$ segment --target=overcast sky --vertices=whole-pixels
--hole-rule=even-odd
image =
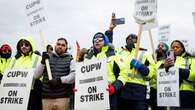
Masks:
[[[43,0],[44,4],[45,11],[47,16],[47,26],[41,29],[46,43],[50,43],[55,42],[57,38],[61,37],[65,37],[69,41],[69,45],[73,47],[75,45],[75,41],[78,40],[82,48],[83,47],[88,47],[92,45],[92,39],[93,35],[97,32],[103,32],[108,29],[112,11],[116,13],[117,18],[124,17],[126,21],[126,24],[118,26],[116,28],[114,31],[114,42],[115,46],[119,47],[125,44],[125,39],[128,34],[133,33],[137,34],[138,30],[138,26],[135,22],[133,17],[134,7],[134,0],[56,0]],[[189,48],[195,47],[195,44],[192,42],[195,42],[195,29],[191,13],[195,11],[195,0],[158,0],[158,21],[159,25],[170,24],[171,26],[171,39],[189,40]],[[25,0],[0,0],[0,40],[0,45],[6,42],[10,43],[14,49],[17,42],[20,36],[31,36],[35,39],[40,39],[38,34],[33,33],[29,25],[29,22],[25,14]],[[144,32],[141,39],[142,39],[141,45],[150,49],[150,44],[148,34],[147,32]],[[157,29],[152,29],[155,45],[157,44]],[[36,40],[36,46],[40,51],[40,40]]]

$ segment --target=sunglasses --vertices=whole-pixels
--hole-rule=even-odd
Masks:
[[[104,39],[102,38],[96,38],[92,41],[97,42],[103,42]]]
[[[24,47],[29,47],[30,46],[29,43],[27,43],[23,42],[22,44],[21,42],[19,46],[21,47],[26,46]]]

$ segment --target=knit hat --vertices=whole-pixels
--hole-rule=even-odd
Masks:
[[[165,52],[169,50],[169,46],[165,43],[164,42],[160,42],[158,45],[158,49],[160,45],[160,44],[164,45],[164,50]]]
[[[6,49],[10,50],[11,52],[11,47],[7,44],[3,44],[0,49],[2,51]]]
[[[127,40],[131,37],[131,39],[137,39],[137,35],[135,34],[129,34],[126,38],[126,42],[127,44]]]
[[[100,32],[99,32],[95,34],[92,41],[94,45],[94,39],[99,38],[103,38],[104,40],[104,45],[108,45],[109,44],[109,40],[107,36],[104,34]]]

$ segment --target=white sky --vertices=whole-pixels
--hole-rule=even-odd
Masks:
[[[43,35],[47,43],[55,42],[58,37],[63,36],[69,41],[70,46],[74,46],[77,39],[82,47],[88,47],[92,45],[92,39],[93,35],[97,32],[103,32],[108,29],[112,11],[116,13],[116,18],[125,17],[126,23],[125,25],[121,25],[116,27],[114,31],[114,42],[115,46],[119,47],[125,44],[125,39],[128,34],[133,33],[137,34],[138,30],[138,26],[135,22],[133,18],[134,6],[134,0],[56,0],[43,0],[45,6],[47,17],[48,23],[47,27],[42,29]],[[189,40],[189,45],[190,49],[194,47],[195,38],[195,28],[193,23],[192,14],[195,10],[195,0],[158,0],[158,19],[159,25],[171,24],[171,39],[184,39]],[[38,35],[32,33],[25,14],[25,0],[0,0],[0,45],[6,42],[10,43],[14,49],[17,42],[20,37],[19,36],[25,35],[32,36],[36,41],[36,45],[39,51],[40,49],[40,41]],[[141,45],[150,49],[150,44],[148,34],[147,32],[143,32]],[[157,37],[157,29],[152,30],[154,39],[156,45]]]

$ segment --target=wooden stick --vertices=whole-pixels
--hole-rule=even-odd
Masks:
[[[171,110],[170,107],[167,107],[167,110]]]
[[[143,28],[143,25],[141,23],[139,26],[138,37],[135,50],[135,55],[134,56],[136,60],[138,58],[138,54],[140,46],[141,36]],[[133,77],[135,77],[136,73],[137,73],[134,67],[132,73],[133,73]]]
[[[156,64],[157,59],[156,58],[156,53],[155,52],[153,39],[151,30],[148,30],[149,34],[150,40],[151,45],[153,54],[154,56],[154,60]]]
[[[49,62],[49,60],[47,59],[45,60],[46,66],[46,67],[48,75],[49,80],[52,80],[52,76],[50,67]],[[42,31],[40,29],[39,33],[39,37],[40,35],[42,49],[43,51],[46,50],[44,39],[44,37],[42,35]]]

